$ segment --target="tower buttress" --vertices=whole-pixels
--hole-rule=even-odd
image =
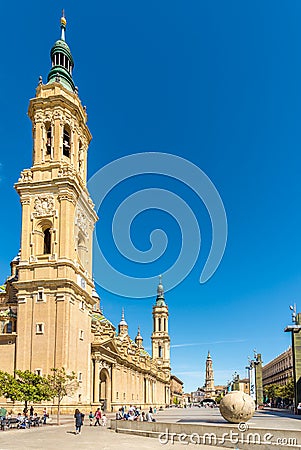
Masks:
[[[164,371],[170,374],[170,339],[168,331],[168,318],[169,316],[168,307],[165,301],[164,294],[164,289],[162,283],[162,278],[160,275],[157,291],[157,296],[155,305],[153,307],[153,332],[151,337],[152,343],[152,358],[158,362],[161,366]]]

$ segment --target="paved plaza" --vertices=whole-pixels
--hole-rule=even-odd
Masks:
[[[23,430],[8,430],[0,433],[0,450],[28,450],[33,449],[44,450],[56,450],[61,448],[65,450],[73,449],[77,446],[83,450],[96,449],[106,450],[133,449],[174,449],[183,448],[183,444],[176,442],[173,444],[161,444],[158,439],[118,433],[103,427],[90,427],[87,419],[80,435],[75,435],[74,422],[72,416],[63,416],[61,427],[56,426],[54,417],[53,423],[42,427]],[[220,415],[218,409],[193,408],[183,409],[171,408],[156,414],[156,419],[158,422],[181,423],[204,423],[220,425],[226,423]],[[300,420],[301,416],[294,416],[290,415],[286,412],[264,411],[258,411],[255,415],[248,423],[250,430],[253,427],[270,428],[292,430],[300,430]],[[211,446],[199,445],[196,447],[201,450],[213,448]],[[219,449],[222,447],[213,447]]]

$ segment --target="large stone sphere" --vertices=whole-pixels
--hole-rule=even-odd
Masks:
[[[228,422],[233,423],[247,422],[253,415],[255,411],[255,403],[253,399],[247,394],[241,391],[231,391],[225,395],[222,399],[220,403],[220,413]]]

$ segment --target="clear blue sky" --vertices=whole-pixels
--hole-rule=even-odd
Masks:
[[[301,280],[300,271],[301,240],[300,183],[301,114],[301,3],[297,1],[228,1],[176,0],[130,1],[42,2],[34,0],[30,2],[5,2],[2,6],[1,40],[2,44],[1,97],[1,149],[0,166],[2,209],[0,274],[3,281],[9,273],[9,261],[18,253],[20,230],[20,209],[18,197],[13,188],[21,170],[31,166],[31,124],[26,114],[29,98],[34,97],[39,75],[46,79],[50,66],[49,51],[59,35],[59,19],[64,6],[67,19],[67,40],[75,60],[74,79],[83,103],[87,108],[93,140],[89,150],[89,175],[119,157],[141,152],[167,152],[187,159],[202,169],[214,183],[223,200],[228,220],[229,232],[225,255],[215,275],[204,285],[199,284],[199,276],[208,254],[212,238],[209,218],[205,208],[193,193],[172,180],[150,175],[130,180],[104,203],[97,231],[106,238],[104,251],[118,270],[139,276],[152,276],[165,271],[179,250],[181,243],[179,229],[167,214],[152,210],[140,215],[133,226],[132,240],[140,250],[149,248],[149,233],[153,228],[162,227],[169,236],[169,248],[161,261],[150,267],[129,262],[119,256],[109,239],[110,219],[123,198],[138,189],[151,186],[169,189],[185,199],[198,218],[202,232],[202,250],[194,269],[182,283],[165,295],[170,311],[171,358],[172,372],[184,381],[186,392],[204,384],[205,359],[209,348],[212,355],[216,384],[227,382],[235,370],[244,376],[248,356],[256,349],[267,362],[288,347],[291,338],[282,331],[290,320],[289,303],[300,303]],[[151,310],[157,288],[154,284],[154,298],[141,300],[118,297],[99,287],[104,313],[117,325],[123,305],[131,336],[135,337],[138,324],[146,347],[150,348]]]

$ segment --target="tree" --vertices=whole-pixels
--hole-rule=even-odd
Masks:
[[[14,401],[25,401],[25,408],[27,408],[28,401],[33,403],[51,399],[51,393],[47,379],[28,370],[24,371],[18,370],[15,373],[17,377],[5,372],[0,371],[0,392],[5,398],[9,398]]]
[[[50,400],[52,396],[49,384],[46,378],[29,371],[29,370],[22,371],[20,370],[16,370],[16,374],[18,377],[16,381],[18,388],[16,394],[16,400],[23,401],[25,402],[25,408],[27,408],[27,403],[30,402],[36,403],[45,400]]]
[[[47,378],[52,395],[53,398],[57,398],[58,409],[57,410],[57,422],[60,426],[60,407],[62,399],[66,396],[72,396],[77,388],[78,388],[79,384],[76,380],[76,376],[75,372],[70,373],[72,374],[67,374],[64,368],[56,369],[58,368],[51,368],[52,374],[47,375]]]
[[[294,399],[294,382],[292,378],[290,378],[287,383],[287,384],[283,386],[283,388],[282,395],[283,399],[287,399],[293,401]]]
[[[272,402],[270,403],[274,403],[277,398],[280,399],[294,400],[294,384],[293,379],[289,379],[288,383],[285,385],[281,385],[273,384],[265,387],[264,389],[264,393],[267,398]]]
[[[6,372],[2,371],[0,371],[0,396],[2,396],[6,398],[11,398],[9,399],[15,400],[15,392],[17,391],[16,380],[12,375]]]

